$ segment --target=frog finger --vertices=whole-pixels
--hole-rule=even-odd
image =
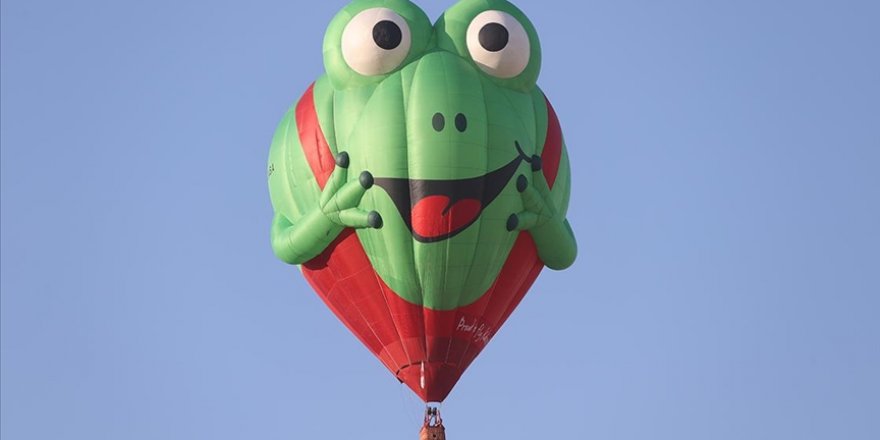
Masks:
[[[383,221],[380,215],[375,211],[367,211],[357,208],[351,208],[339,212],[335,214],[335,221],[344,226],[358,229],[363,228],[371,228],[378,229],[382,227]]]
[[[358,205],[366,190],[358,181],[350,181],[346,183],[334,194],[330,198],[322,207],[322,211],[328,214],[333,213],[337,213],[344,210],[355,207]]]
[[[533,186],[535,187],[544,199],[549,199],[551,191],[544,174],[542,170],[538,169],[539,170],[533,170],[532,177]]]
[[[531,212],[538,213],[544,209],[544,202],[543,198],[535,188],[530,185],[525,185],[527,186],[519,188],[524,209]]]
[[[348,179],[348,169],[350,162],[348,154],[345,152],[341,152],[335,157],[336,166],[327,181],[320,198],[320,206],[325,206],[330,200],[340,189]]]
[[[359,205],[361,200],[367,189],[372,188],[374,179],[371,173],[363,171],[357,180],[353,180],[346,183],[323,205],[322,209],[326,212],[336,212],[355,207]]]
[[[522,203],[525,211],[531,212],[547,218],[554,217],[555,209],[551,199],[545,197],[532,185],[530,185],[524,175],[520,175],[517,181],[517,189],[521,194]]]
[[[538,214],[526,211],[515,214],[511,214],[508,218],[506,225],[508,231],[512,231],[516,230],[519,231],[528,230],[538,225],[540,218]]]

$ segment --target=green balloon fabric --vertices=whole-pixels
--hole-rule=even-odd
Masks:
[[[442,401],[465,369],[488,342],[528,289],[544,265],[557,270],[573,264],[577,243],[565,217],[570,191],[569,162],[556,115],[536,83],[540,67],[540,42],[532,25],[521,11],[504,0],[463,0],[448,9],[433,26],[419,8],[407,0],[356,0],[344,8],[330,23],[323,43],[326,74],[318,79],[281,121],[269,152],[268,181],[275,213],[270,238],[276,255],[285,262],[302,265],[303,273],[328,306],[385,365],[426,401]]]

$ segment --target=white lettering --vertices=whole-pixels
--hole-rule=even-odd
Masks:
[[[473,341],[485,345],[493,335],[493,331],[491,327],[485,323],[480,323],[478,318],[473,318],[469,321],[467,317],[461,317],[457,325],[456,331],[466,333],[470,333]]]

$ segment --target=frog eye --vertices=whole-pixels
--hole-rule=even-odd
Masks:
[[[387,8],[372,8],[360,12],[345,26],[342,36],[342,55],[347,65],[360,74],[369,76],[389,73],[398,67],[406,58],[411,46],[411,34],[407,21],[395,12]]]
[[[528,34],[521,23],[511,15],[505,12],[496,10],[491,10],[480,13],[469,24],[466,35],[466,43],[471,57],[482,70],[491,75],[500,78],[512,78],[523,72],[528,65],[531,51]]]

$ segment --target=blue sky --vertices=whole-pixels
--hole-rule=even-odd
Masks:
[[[518,1],[541,35],[545,62],[539,82],[559,112],[574,170],[570,218],[582,250],[570,271],[544,272],[515,314],[465,375],[443,407],[451,438],[722,439],[880,439],[880,108],[880,4],[868,1],[598,1],[574,2]],[[320,73],[323,29],[344,2],[152,2],[4,0],[0,17],[0,144],[0,244],[0,379],[0,434],[5,439],[189,439],[416,438],[421,405],[330,314],[294,268],[276,261],[267,242],[271,213],[264,170],[271,135],[282,114]],[[421,1],[432,20],[452,2]]]

